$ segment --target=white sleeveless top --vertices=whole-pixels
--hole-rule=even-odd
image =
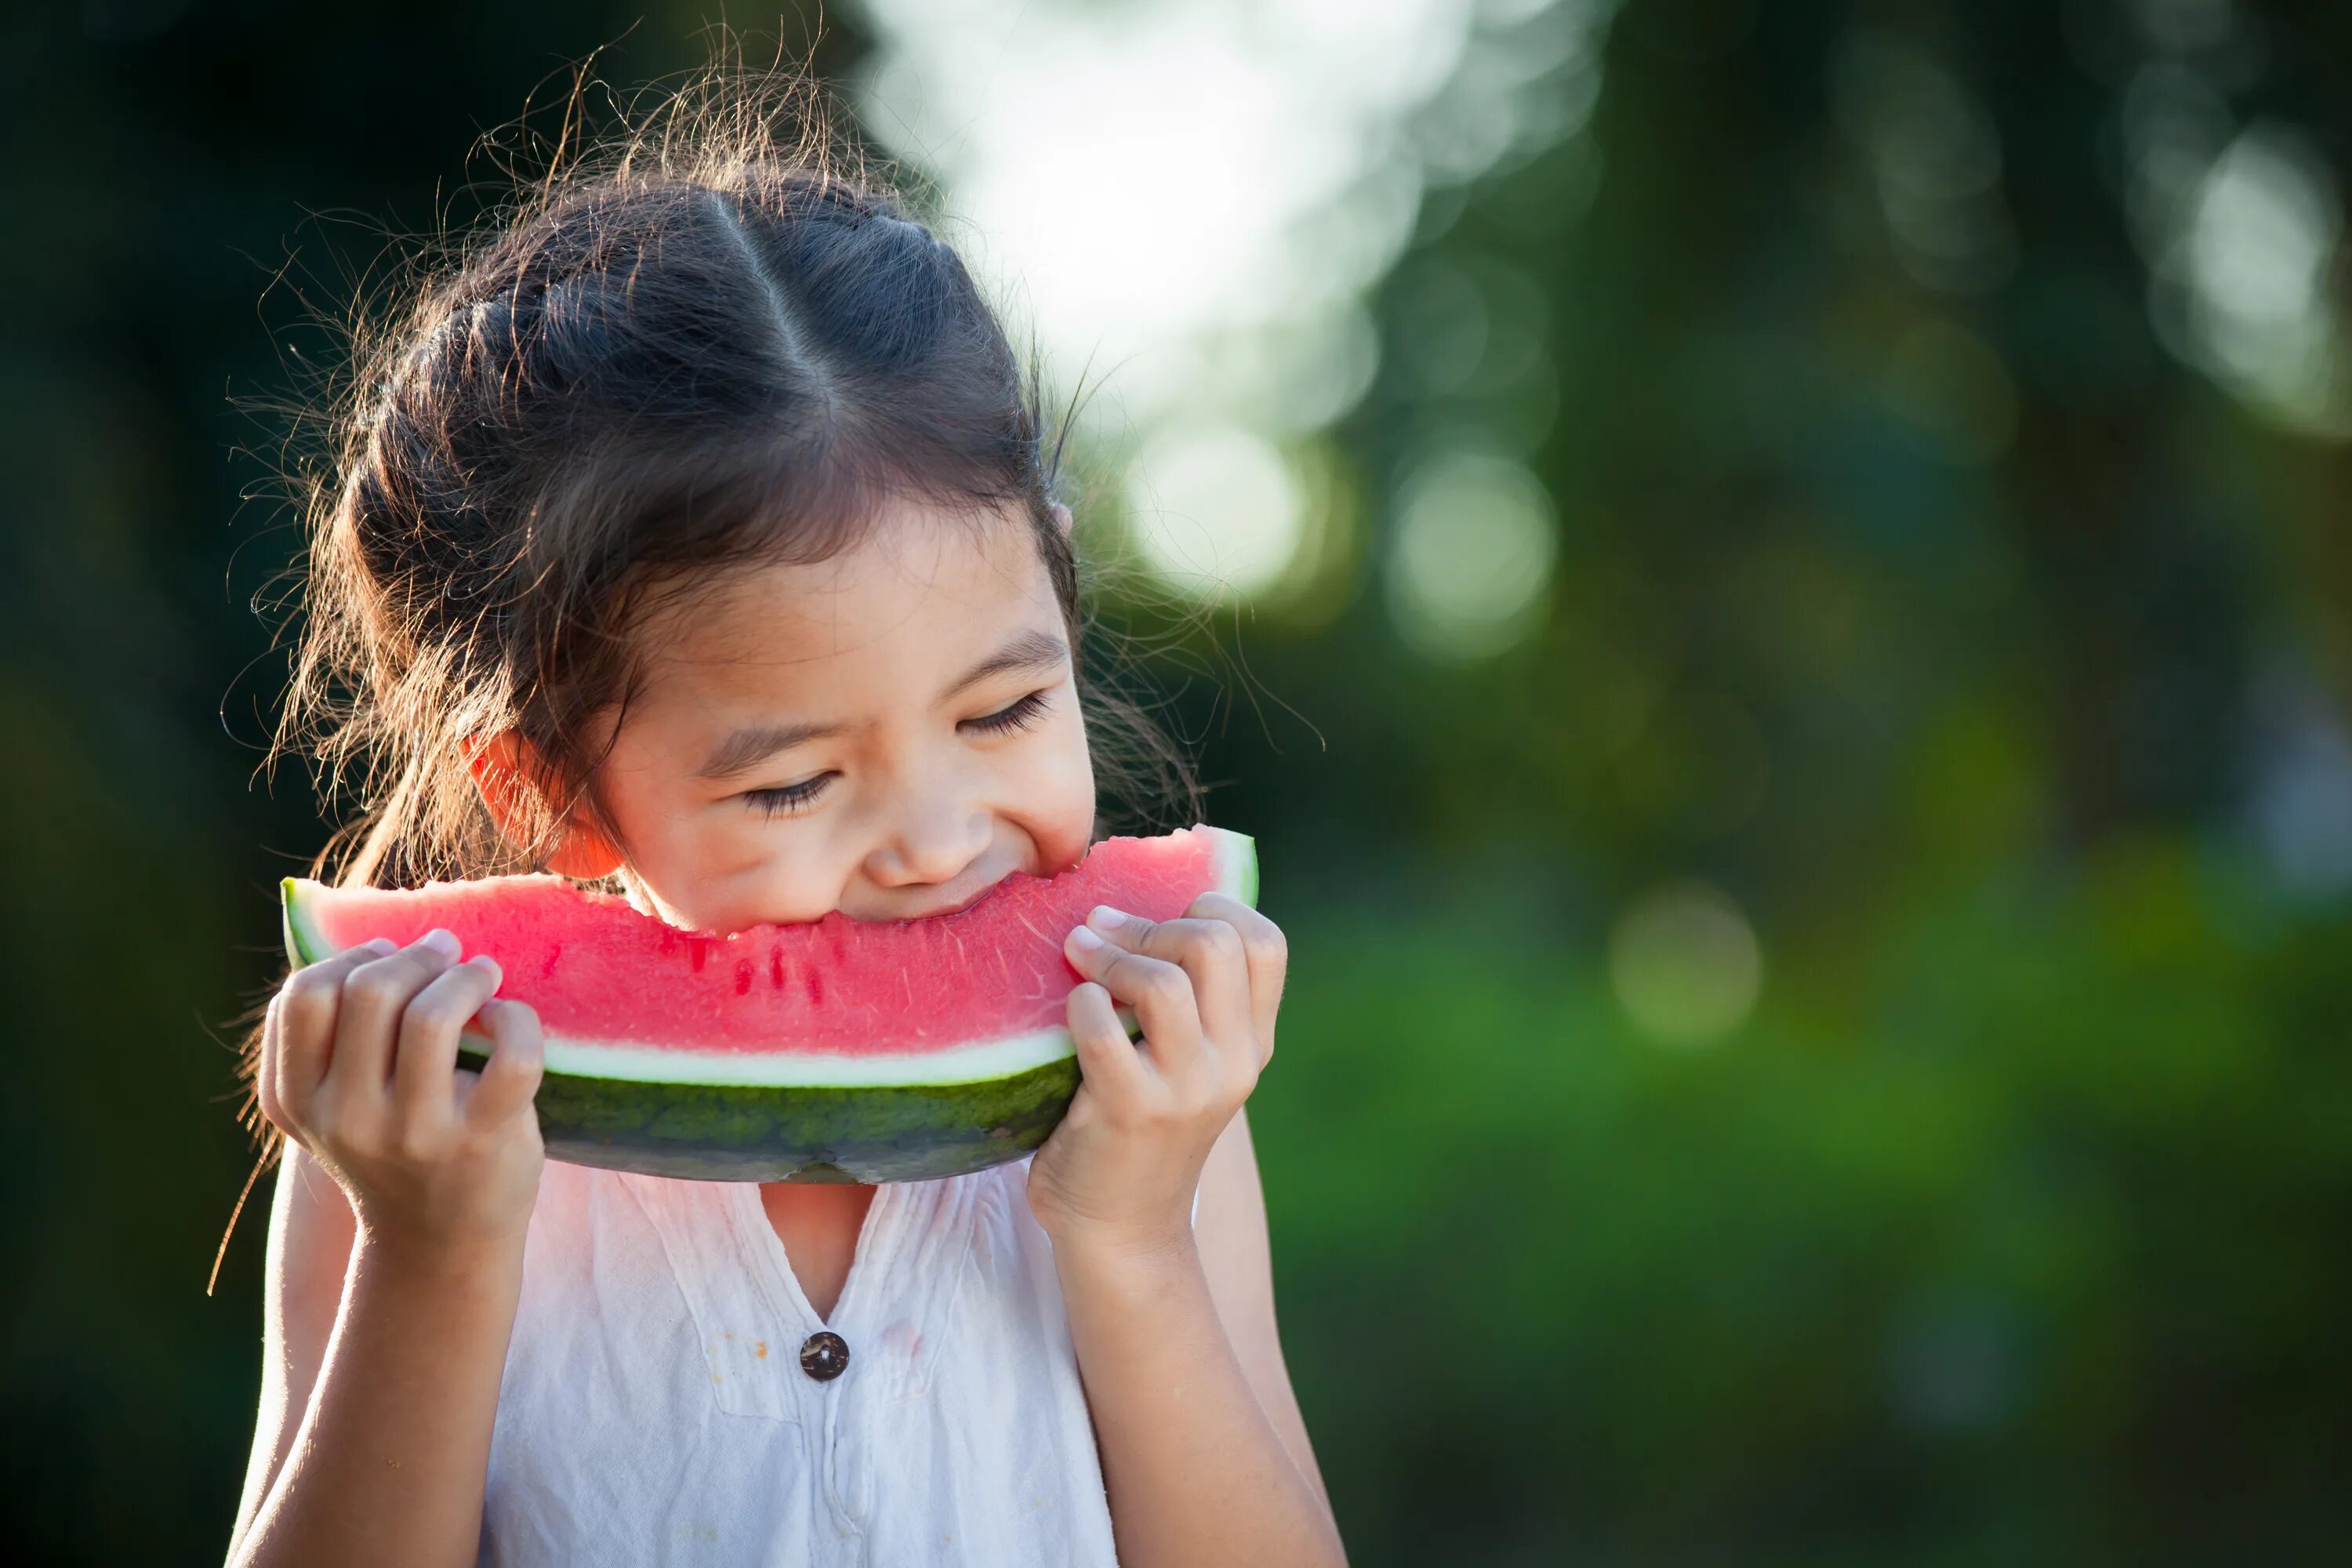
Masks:
[[[878,1186],[833,1319],[821,1322],[803,1292],[752,1184],[701,1183],[622,1174],[550,1162],[530,1225],[519,1310],[504,1373],[487,1479],[481,1563],[507,1568],[578,1568],[596,1564],[842,1568],[866,1564],[1113,1565],[1116,1553],[1099,1463],[1048,1239],[1026,1205],[1027,1160],[951,1180]],[[828,1381],[803,1370],[803,1345],[826,1330],[846,1343],[846,1366]]]

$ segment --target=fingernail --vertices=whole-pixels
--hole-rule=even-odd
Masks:
[[[1129,916],[1110,906],[1097,906],[1087,917],[1087,924],[1105,932],[1116,931],[1129,922]]]
[[[445,929],[435,929],[419,940],[418,945],[448,959],[454,960],[462,950],[460,942],[453,933]]]
[[[495,960],[486,955],[478,954],[467,961],[467,965],[485,970],[492,979],[494,985],[502,980],[502,968]]]
[[[387,955],[396,951],[398,944],[390,939],[379,937],[360,944],[362,951],[381,955]]]
[[[1104,946],[1103,939],[1093,931],[1085,926],[1073,929],[1068,940],[1069,946],[1081,952],[1088,952]]]

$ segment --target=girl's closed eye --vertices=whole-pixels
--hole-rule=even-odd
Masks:
[[[1006,707],[991,713],[963,721],[959,727],[970,731],[986,734],[1002,734],[1030,728],[1043,717],[1050,702],[1050,692],[1044,689],[1025,695]]]
[[[765,817],[793,815],[810,808],[839,775],[837,770],[830,770],[789,784],[743,791],[739,798]],[[961,721],[957,728],[968,733],[994,736],[1029,729],[1040,721],[1051,704],[1050,690],[1041,689],[1027,694],[996,711]]]
[[[769,817],[797,813],[812,805],[838,774],[829,771],[787,785],[760,788],[743,792],[741,798],[755,810]]]

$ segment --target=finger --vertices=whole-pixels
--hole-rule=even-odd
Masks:
[[[299,1124],[307,1119],[309,1106],[331,1067],[343,984],[354,969],[397,951],[394,943],[379,938],[292,972],[271,1005],[275,1019],[274,1058],[270,1035],[265,1033],[265,1069],[272,1077],[275,1097],[281,1110]]]
[[[1132,1006],[1142,1027],[1143,1040],[1160,1076],[1171,1083],[1187,1081],[1202,1064],[1207,1054],[1192,980],[1179,965],[1113,946],[1089,926],[1079,926],[1066,939],[1066,952],[1081,975],[1100,984],[1114,1000]]]
[[[1212,1042],[1237,1041],[1255,1030],[1246,956],[1239,931],[1223,921],[1189,918],[1157,922],[1103,905],[1088,914],[1087,924],[1111,943],[1128,951],[1177,964],[1192,981],[1202,1026]]]
[[[1188,910],[1188,915],[1223,921],[1232,925],[1241,936],[1249,969],[1252,1010],[1265,1058],[1271,1057],[1279,1006],[1287,977],[1287,937],[1273,921],[1251,906],[1227,895],[1214,892],[1201,895]]]
[[[1150,1089],[1149,1070],[1119,1018],[1109,993],[1099,984],[1087,981],[1074,989],[1067,999],[1066,1013],[1084,1082],[1111,1104],[1128,1104]]]
[[[530,1106],[543,1077],[543,1036],[536,1010],[522,1003],[493,999],[478,1009],[477,1023],[492,1043],[491,1055],[469,1090],[464,1094],[467,1123],[479,1131],[488,1131]]]
[[[353,1103],[382,1093],[389,1080],[399,1021],[410,1001],[458,957],[458,939],[446,931],[436,930],[391,955],[360,964],[344,979],[334,1039],[334,1056],[320,1092],[340,1100]]]
[[[458,1052],[458,1038],[466,1024],[494,994],[502,977],[499,965],[486,955],[477,955],[443,972],[421,989],[403,1011],[393,1072],[393,1097],[399,1115],[415,1126],[455,1118],[454,1076]]]

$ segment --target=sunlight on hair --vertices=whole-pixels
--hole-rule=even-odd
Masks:
[[[1447,451],[1419,464],[1399,487],[1397,514],[1386,574],[1389,605],[1399,632],[1412,647],[1436,660],[1458,663],[1504,652],[1539,623],[1548,596],[1557,549],[1557,521],[1549,494],[1530,471],[1515,461],[1482,452]]]
[[[983,279],[1031,325],[1065,393],[1087,372],[1112,395],[1089,405],[1082,439],[1117,462],[1139,452],[1150,469],[1129,489],[1141,552],[1175,584],[1217,596],[1272,590],[1302,541],[1295,505],[1278,505],[1268,454],[1342,419],[1370,387],[1380,350],[1364,302],[1410,246],[1426,191],[1473,180],[1579,135],[1599,95],[1601,44],[1617,0],[1294,0],[1269,6],[1154,0],[1105,6],[1064,0],[861,0],[877,44],[856,95],[868,134],[940,180],[953,237]],[[1262,452],[1190,433],[1205,427],[1254,432]]]
[[[1763,961],[1753,928],[1737,903],[1718,889],[1699,880],[1677,880],[1654,888],[1630,906],[1614,925],[1609,943],[1610,973],[1617,999],[1633,1024],[1661,1044],[1696,1047],[1714,1043],[1736,1030],[1749,1016],[1760,991]]]
[[[1281,453],[1271,442],[1236,425],[1167,430],[1130,463],[1127,476],[1128,503],[1138,542],[1158,574],[1205,599],[1249,595],[1270,584],[1289,565],[1301,542],[1303,497]]]

